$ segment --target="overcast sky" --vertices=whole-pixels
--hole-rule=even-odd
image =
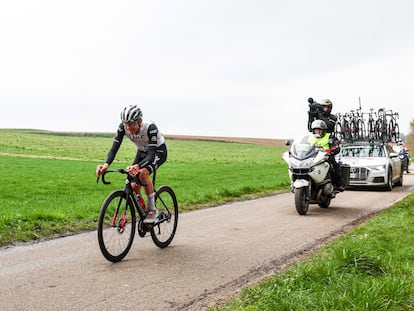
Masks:
[[[275,0],[160,0],[140,1],[75,0],[67,1],[45,0],[0,0],[0,128],[30,128],[61,131],[116,132],[120,110],[126,105],[137,104],[142,107],[144,118],[155,122],[161,131],[168,134],[209,135],[272,138],[287,138],[306,132],[307,97],[318,99],[329,98],[334,102],[333,112],[344,112],[358,107],[360,97],[363,110],[386,108],[399,112],[401,131],[408,133],[410,121],[414,119],[412,103],[414,96],[414,2],[410,0],[287,1]]]

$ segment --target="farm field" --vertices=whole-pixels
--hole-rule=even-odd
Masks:
[[[110,192],[123,186],[122,176],[109,176],[112,185],[96,184],[95,167],[104,161],[113,139],[113,134],[104,133],[57,133],[35,130],[21,130],[1,129],[0,134],[0,173],[2,177],[0,181],[1,192],[0,201],[0,246],[22,241],[28,241],[70,234],[82,231],[95,229],[100,206],[106,196]],[[289,184],[286,167],[281,158],[282,153],[287,149],[281,140],[238,138],[196,137],[166,135],[168,150],[168,160],[160,169],[157,176],[157,185],[168,184],[173,188],[177,195],[181,212],[212,206],[221,203],[267,195],[286,190]],[[127,140],[122,146],[111,168],[125,168],[135,156],[135,146]]]

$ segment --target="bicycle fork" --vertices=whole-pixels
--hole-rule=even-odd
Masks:
[[[125,206],[121,219],[118,220],[119,213],[120,207],[122,203],[122,199],[119,200],[118,205],[113,216],[111,226],[113,227],[117,227],[119,233],[123,233],[124,232],[127,221],[127,215],[128,201],[128,197],[127,197]]]

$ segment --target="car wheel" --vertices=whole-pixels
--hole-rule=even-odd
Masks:
[[[386,190],[388,191],[392,191],[393,184],[392,179],[392,171],[390,167],[388,171],[387,183],[385,187]]]
[[[401,171],[399,179],[397,183],[396,182],[396,186],[403,186],[403,173],[405,172]]]

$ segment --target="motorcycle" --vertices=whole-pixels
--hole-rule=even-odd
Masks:
[[[291,190],[294,195],[295,206],[299,215],[304,215],[308,212],[309,204],[317,204],[322,208],[328,208],[333,198],[335,198],[338,191],[335,190],[330,177],[331,166],[328,161],[330,155],[321,148],[313,144],[308,141],[308,135],[302,138],[294,141],[289,151],[285,152],[282,157],[285,162],[289,165],[288,170],[291,183]]]
[[[402,165],[402,171],[406,171],[406,173],[409,173],[409,160],[410,160],[409,156],[408,151],[404,149],[400,149],[399,153],[399,157],[401,161]]]

